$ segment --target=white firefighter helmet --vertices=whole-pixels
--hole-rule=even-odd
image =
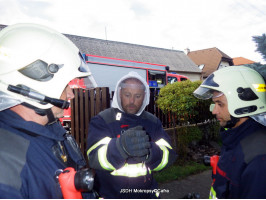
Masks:
[[[62,34],[54,30],[44,26],[35,24],[16,24],[7,27],[0,31],[0,97],[2,102],[4,102],[0,108],[2,110],[20,103],[24,102],[41,109],[47,109],[53,106],[51,99],[55,100],[59,99],[64,89],[71,80],[77,77],[87,77],[88,87],[96,87],[95,82],[91,74],[89,67],[84,60],[77,47],[66,37]]]
[[[255,115],[266,112],[266,87],[265,82],[262,76],[256,71],[248,67],[244,66],[231,66],[216,71],[209,76],[193,93],[195,97],[205,100],[213,97],[213,91],[218,91],[222,93],[226,96],[228,103],[228,109],[230,114],[234,117],[238,118]]]

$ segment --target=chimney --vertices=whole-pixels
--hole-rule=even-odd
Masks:
[[[184,49],[186,55],[188,55],[189,52],[190,54],[190,50],[191,49],[188,48]]]

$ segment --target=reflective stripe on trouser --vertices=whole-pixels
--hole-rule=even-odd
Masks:
[[[169,156],[169,152],[167,148],[172,149],[172,147],[163,139],[158,140],[157,142],[155,142],[160,148],[163,152],[163,155],[161,163],[152,171],[158,171],[162,169],[167,165]]]
[[[211,187],[209,198],[210,199],[217,199],[215,189],[214,191],[213,187]]]

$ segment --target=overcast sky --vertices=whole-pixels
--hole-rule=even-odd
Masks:
[[[0,24],[9,25],[21,22],[30,22],[43,24],[56,29],[60,32],[70,34],[95,38],[150,46],[184,51],[187,47],[192,51],[216,47],[231,57],[243,57],[257,62],[266,63],[258,52],[255,52],[256,48],[256,43],[252,40],[252,36],[261,35],[266,32],[266,0],[0,0]]]

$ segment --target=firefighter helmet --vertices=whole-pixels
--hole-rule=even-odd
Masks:
[[[228,109],[230,114],[234,117],[238,118],[255,115],[266,112],[266,87],[265,82],[262,76],[256,71],[248,67],[244,66],[231,66],[216,71],[207,77],[207,79],[193,92],[194,96],[200,99],[208,99],[213,97],[213,91],[218,91],[222,93],[226,96],[228,103]]]
[[[0,110],[3,110],[7,108],[24,102],[41,109],[46,109],[51,108],[54,104],[49,101],[42,100],[43,98],[50,99],[59,99],[66,85],[73,79],[77,77],[87,77],[86,81],[89,87],[94,87],[96,84],[91,74],[89,67],[84,60],[77,47],[66,37],[62,34],[54,30],[44,26],[35,24],[16,24],[7,27],[0,31],[0,97],[6,104],[0,105]]]

